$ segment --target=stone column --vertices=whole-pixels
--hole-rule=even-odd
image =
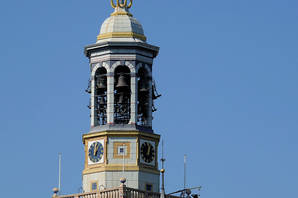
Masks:
[[[114,122],[114,74],[115,73],[111,72],[107,74],[107,123],[109,124],[113,124]]]
[[[91,76],[92,79],[91,80],[91,89],[90,104],[91,110],[90,114],[91,120],[91,128],[97,126],[98,124],[98,120],[96,110],[97,102],[95,94],[96,88],[95,83],[96,85],[95,79],[95,75]]]
[[[131,101],[130,107],[131,109],[130,120],[129,124],[136,124],[137,122],[137,106],[138,90],[137,92],[138,88],[138,85],[137,80],[136,73],[131,73],[131,99],[130,103]]]

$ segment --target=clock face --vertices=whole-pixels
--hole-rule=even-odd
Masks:
[[[89,158],[93,163],[97,163],[98,162],[102,159],[104,151],[103,146],[100,142],[94,142],[90,145],[89,150]]]
[[[144,142],[141,146],[141,156],[144,161],[144,162],[149,163],[150,163],[154,160],[155,156],[155,150],[151,143],[149,142]]]

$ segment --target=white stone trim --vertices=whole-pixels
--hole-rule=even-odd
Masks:
[[[131,111],[130,116],[130,120],[129,124],[136,124],[137,122],[137,114],[138,114],[137,110],[137,106],[138,92],[137,93],[138,87],[137,78],[135,74],[133,72],[133,75],[131,75],[131,106],[130,105]]]
[[[92,74],[91,79],[91,87],[90,104],[90,115],[91,121],[90,125],[91,123],[91,128],[97,126],[98,124],[98,119],[96,115],[95,108],[96,104],[95,95],[95,78]]]
[[[136,69],[132,63],[128,61],[125,61],[125,65],[130,68],[131,78],[130,80],[131,84],[131,101],[130,111],[131,109],[130,116],[130,120],[129,124],[136,124],[137,122],[137,93],[138,95],[137,90],[138,90],[137,87],[138,86],[137,84]]]
[[[134,66],[131,62],[127,61],[125,61],[125,66],[129,67],[131,75],[132,73],[136,73],[136,70]]]
[[[110,72],[115,72],[115,69],[119,66],[121,65],[121,61],[119,61],[115,62],[112,66],[111,65]]]
[[[107,123],[109,124],[113,124],[114,122],[114,76],[109,76],[108,74],[107,79]]]
[[[122,62],[120,61],[118,61],[114,63],[111,67],[110,72],[115,72],[115,69],[119,66],[126,66],[130,69],[130,73],[135,73],[136,71],[136,70],[133,64],[132,63],[128,61],[124,61],[124,65],[120,63]]]
[[[91,57],[90,59],[90,63],[95,64],[99,62],[110,61],[120,61],[118,60],[127,61],[138,61],[143,62],[147,64],[152,65],[153,63],[153,59],[146,56],[138,55],[140,54],[135,55],[131,55],[121,54],[122,55],[116,54],[106,54],[106,55]]]
[[[107,73],[111,72],[110,71],[110,68],[108,63],[107,62],[103,62],[101,63],[97,63],[93,68],[91,74],[92,77],[94,77],[98,68],[103,67],[106,69]]]

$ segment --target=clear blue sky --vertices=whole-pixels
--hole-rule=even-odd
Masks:
[[[157,105],[159,111],[155,113],[154,126],[155,132],[163,135],[166,145],[166,171],[167,192],[172,192],[183,186],[183,155],[188,153],[188,184],[194,186],[203,185],[202,198],[297,197],[298,181],[298,55],[298,0],[193,0],[183,1],[149,0],[136,0],[131,11],[143,25],[149,43],[160,46],[161,51],[154,65],[154,75],[159,90],[163,95]],[[112,11],[108,0],[74,0],[70,1],[10,0],[0,2],[0,44],[0,85],[1,95],[0,110],[1,197],[50,197],[52,188],[57,186],[57,168],[58,152],[63,152],[63,193],[77,192],[81,184],[81,172],[83,168],[83,147],[80,136],[89,130],[88,96],[85,92],[89,75],[89,64],[83,53],[84,46],[95,42],[101,24]]]

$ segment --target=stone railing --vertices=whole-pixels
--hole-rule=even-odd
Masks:
[[[54,190],[54,194],[51,198],[160,198],[160,193],[153,192],[149,192],[135,189],[126,187],[125,185],[124,185],[117,188],[113,188],[94,192],[68,195],[57,195],[58,191]],[[170,195],[166,195],[166,198],[178,198],[178,197]]]
[[[160,198],[160,193],[152,192],[148,192],[135,189],[131,188],[125,188],[125,194],[126,198]]]

